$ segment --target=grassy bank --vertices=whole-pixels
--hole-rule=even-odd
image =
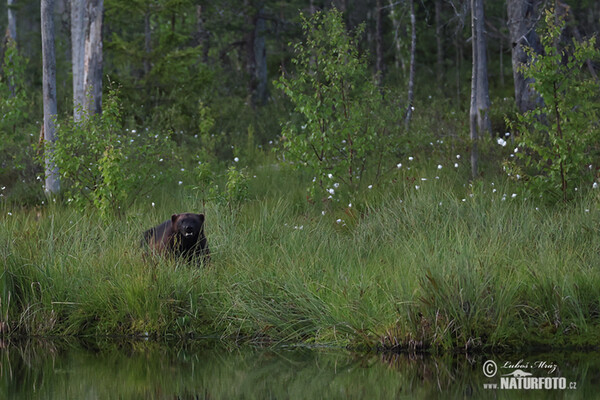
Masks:
[[[165,220],[172,212],[201,211],[199,197],[193,192],[181,188],[137,206],[122,219],[103,220],[93,213],[79,213],[63,205],[54,204],[37,209],[22,209],[3,203],[0,207],[0,260],[4,266],[0,281],[2,334],[6,336],[33,335],[65,335],[88,336],[123,334],[155,337],[182,336],[216,336],[227,342],[310,343],[405,349],[448,349],[511,348],[536,345],[567,346],[593,346],[600,342],[600,212],[596,198],[582,199],[566,207],[545,208],[519,196],[514,197],[507,182],[478,181],[472,188],[456,170],[439,172],[434,167],[398,171],[397,182],[381,191],[374,187],[353,207],[306,202],[299,177],[273,167],[258,168],[250,186],[251,199],[236,207],[213,203],[206,204],[206,229],[212,254],[212,265],[201,269],[168,260],[143,260],[139,242],[142,231]]]

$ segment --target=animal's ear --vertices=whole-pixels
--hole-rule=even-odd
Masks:
[[[174,214],[171,216],[171,220],[173,224],[175,224],[179,216],[179,214]]]
[[[204,222],[205,218],[205,215],[201,213],[199,214],[197,214],[201,221]]]

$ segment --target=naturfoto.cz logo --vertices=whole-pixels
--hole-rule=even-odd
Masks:
[[[534,376],[534,372],[529,372],[526,370],[534,370],[541,371],[547,375],[554,374],[557,370],[557,364],[545,361],[538,361],[532,362],[520,360],[517,362],[506,361],[499,366],[494,360],[488,360],[483,363],[483,373],[488,378],[494,378],[498,375],[500,382],[488,383],[484,383],[484,389],[532,390],[555,390],[576,389],[576,382],[567,382],[566,377],[552,376]],[[502,373],[498,374],[499,369],[507,373]]]

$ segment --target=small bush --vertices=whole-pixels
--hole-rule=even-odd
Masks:
[[[160,165],[164,165],[164,160],[173,154],[172,143],[166,135],[153,134],[147,131],[141,132],[125,130],[122,123],[119,103],[116,90],[111,88],[104,103],[102,115],[88,115],[84,113],[81,121],[77,122],[72,119],[61,125],[57,124],[57,140],[55,146],[55,159],[62,178],[66,184],[65,195],[80,208],[91,204],[103,214],[119,212],[130,206],[135,199],[148,193],[161,182],[163,176]]]
[[[361,33],[361,28],[352,35],[347,32],[340,13],[335,9],[329,12],[317,12],[309,19],[304,18],[303,25],[305,40],[295,45],[296,56],[292,62],[297,65],[298,72],[296,76],[282,76],[275,84],[292,100],[297,116],[283,126],[282,132],[287,159],[302,169],[308,169],[314,178],[311,190],[313,196],[318,194],[338,199],[341,194],[351,194],[360,188],[361,179],[368,174],[372,182],[377,181],[381,173],[381,160],[389,154],[391,136],[382,116],[386,114],[387,107],[381,91],[372,81],[366,59],[358,53],[357,38]]]
[[[578,188],[587,185],[592,186],[594,166],[591,160],[597,160],[600,131],[597,124],[600,107],[598,101],[598,84],[591,77],[584,75],[584,65],[588,59],[599,59],[600,53],[595,47],[595,38],[581,43],[574,42],[571,46],[560,47],[560,36],[565,23],[563,18],[555,15],[553,10],[547,10],[545,18],[546,24],[545,32],[540,35],[544,49],[544,54],[540,55],[529,49],[530,63],[521,67],[526,78],[531,78],[533,87],[543,100],[543,104],[532,110],[517,116],[517,120],[512,122],[511,126],[521,133],[516,154],[521,163],[507,163],[506,168],[513,177],[518,177],[532,193],[554,201],[560,199],[565,202],[573,197]]]

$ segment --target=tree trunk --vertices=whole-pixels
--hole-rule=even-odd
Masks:
[[[267,85],[268,78],[265,33],[266,29],[264,15],[263,16],[264,8],[261,6],[258,10],[255,28],[254,53],[256,60],[256,70],[257,86],[255,98],[256,104],[261,105],[266,104],[268,96]]]
[[[54,0],[41,0],[41,24],[42,44],[43,78],[43,90],[44,132],[45,150],[44,154],[45,164],[45,193],[48,195],[56,195],[60,189],[60,183],[58,169],[53,161],[55,137],[55,129],[54,120],[57,114],[56,87],[56,69],[54,39],[54,21],[53,17],[54,5]]]
[[[149,6],[146,10],[144,17],[144,47],[145,51],[144,60],[144,73],[146,77],[149,73],[151,68],[150,62],[150,58],[152,50],[151,41],[151,15]]]
[[[491,134],[491,122],[489,113],[490,107],[488,75],[487,60],[487,50],[485,24],[484,4],[484,0],[475,0],[474,3],[476,7],[475,12],[476,41],[477,51],[477,97],[476,101],[477,113],[477,121],[479,136],[483,135],[486,132]]]
[[[405,121],[405,128],[407,131],[409,127],[413,109],[414,93],[415,66],[416,48],[416,20],[414,8],[414,0],[409,0],[410,15],[411,25],[411,41],[410,64],[410,69],[409,74],[407,107]]]
[[[88,0],[87,11],[87,17],[88,27],[86,31],[84,69],[84,86],[86,93],[85,109],[89,115],[101,113],[102,107],[102,91],[103,51],[102,33],[103,11],[103,0]]]
[[[477,76],[478,72],[478,64],[477,59],[479,55],[478,52],[477,40],[476,5],[477,0],[471,0],[471,9],[472,47],[472,68],[471,89],[470,114],[469,122],[470,128],[471,150],[470,160],[471,162],[471,172],[472,178],[476,177],[478,173],[478,145],[477,104],[477,84],[478,80]]]
[[[210,36],[210,32],[206,30],[204,22],[204,18],[202,14],[202,6],[197,4],[196,9],[197,24],[196,33],[197,38],[196,41],[196,46],[202,46],[202,62],[206,64],[208,63],[208,58],[210,46],[209,40]]]
[[[394,38],[393,40],[395,48],[395,68],[397,69],[402,68],[403,72],[405,71],[405,63],[401,53],[401,43],[399,37],[400,21],[395,10],[395,6],[397,5],[393,0],[389,0],[390,16],[392,23],[394,31]]]
[[[485,31],[485,21],[483,4],[483,0],[471,0],[472,53],[472,73],[471,94],[470,117],[471,161],[472,177],[475,178],[478,173],[478,142],[479,138],[485,132],[491,133],[491,122],[489,116],[489,111],[490,107],[487,65],[487,57]]]
[[[442,35],[443,33],[441,19],[442,8],[442,4],[441,0],[435,0],[435,26],[436,34],[437,56],[436,68],[437,72],[437,78],[439,83],[443,83],[444,67],[443,69],[444,57],[443,39]]]
[[[71,0],[71,36],[72,58],[73,101],[73,116],[75,121],[80,121],[82,112],[85,102],[84,77],[84,64],[85,42],[85,0]]]
[[[8,12],[8,26],[6,34],[6,47],[14,45],[16,50],[17,46],[17,36],[16,11],[14,8],[16,0],[7,0]],[[15,91],[14,80],[10,79],[8,82],[9,93],[9,97],[13,98],[15,95]],[[0,56],[3,56],[0,59],[0,63],[3,62],[4,54],[0,51]]]
[[[542,49],[541,44],[538,36],[535,30],[536,24],[539,18],[539,8],[542,0],[532,0],[528,1],[514,0],[507,0],[508,25],[512,47],[512,61],[515,92],[515,100],[520,113],[533,109],[543,101],[538,94],[530,87],[531,79],[526,79],[518,69],[522,64],[526,64],[529,60],[524,48],[529,46],[537,53],[542,54]]]
[[[383,78],[384,72],[383,39],[383,9],[381,0],[376,0],[375,20],[376,24],[375,40],[376,46],[376,74],[377,84],[381,86]]]
[[[266,49],[264,33],[265,29],[264,19],[262,15],[263,5],[261,4],[256,6],[248,5],[247,10],[247,31],[245,40],[246,50],[246,70],[248,74],[248,93],[252,107],[265,104],[267,96],[267,78]]]
[[[16,0],[7,0],[8,16],[8,21],[7,36],[11,39],[16,42],[17,40],[17,22],[16,11],[15,6]]]

